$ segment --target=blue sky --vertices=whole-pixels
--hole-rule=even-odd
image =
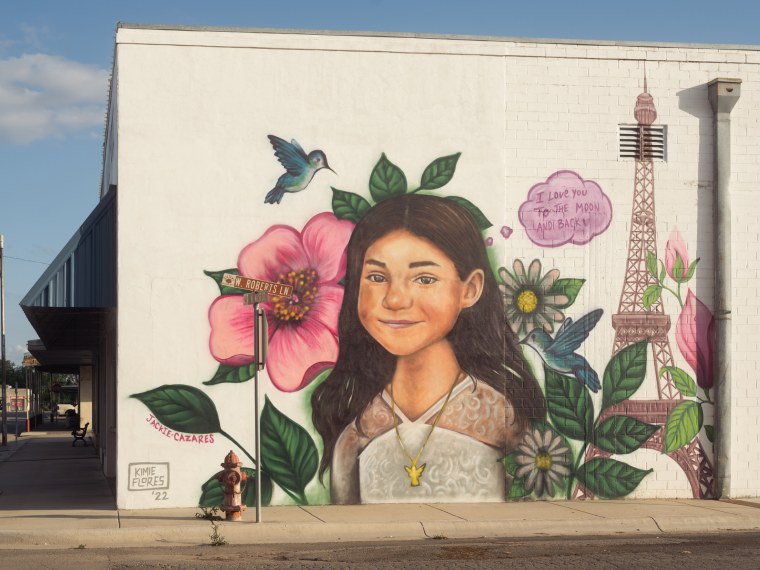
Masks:
[[[656,2],[585,1],[439,0],[344,0],[261,2],[254,0],[132,0],[118,3],[105,0],[0,0],[0,232],[5,238],[6,358],[19,364],[28,340],[37,337],[19,307],[18,303],[97,203],[101,168],[101,148],[115,28],[117,21],[133,23],[372,31],[578,39],[735,44],[760,44],[760,4],[754,0],[727,0],[717,3],[704,0],[660,0]]]

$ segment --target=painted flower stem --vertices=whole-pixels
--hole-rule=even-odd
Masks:
[[[663,289],[668,291],[676,297],[676,298],[679,303],[681,309],[683,309],[683,303],[680,292],[680,282],[678,285],[678,291],[676,291],[671,288],[667,286],[662,282],[661,281],[660,285]]]
[[[255,467],[256,463],[256,459],[238,442],[229,434],[223,430],[220,429],[219,434],[225,437],[238,447],[245,455],[247,455],[252,462]]]
[[[714,405],[714,403],[710,396],[709,392],[709,388],[705,388],[704,391],[705,397],[704,399],[697,396],[697,400],[701,403],[707,404]]]
[[[220,435],[224,436],[240,449],[253,463],[254,467],[256,464],[256,459],[238,442],[229,434],[222,430],[219,431]],[[300,493],[297,495],[283,487],[279,487],[299,505],[307,505],[308,503],[304,493]],[[262,472],[266,472],[265,471],[262,466]]]

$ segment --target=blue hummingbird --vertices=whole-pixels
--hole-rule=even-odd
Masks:
[[[318,170],[325,168],[334,172],[329,166],[324,152],[320,150],[314,150],[307,154],[294,138],[290,143],[274,135],[267,135],[274,149],[276,157],[285,169],[286,173],[280,176],[274,188],[268,192],[265,198],[265,203],[280,203],[285,192],[299,192],[307,187]]]
[[[541,328],[537,328],[531,331],[520,343],[528,346],[537,352],[548,368],[563,374],[572,374],[582,384],[587,386],[594,393],[598,392],[601,386],[598,375],[591,367],[586,358],[574,353],[585,340],[601,318],[603,310],[597,309],[585,315],[573,323],[572,318],[566,318],[553,338]]]

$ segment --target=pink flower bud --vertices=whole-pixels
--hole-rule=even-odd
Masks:
[[[665,263],[667,274],[673,279],[677,281],[681,280],[686,276],[689,264],[689,257],[686,245],[681,236],[679,231],[676,229],[671,232],[666,245],[665,259]],[[680,257],[682,265],[679,274],[675,275],[676,256]]]

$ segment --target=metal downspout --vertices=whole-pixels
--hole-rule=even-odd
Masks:
[[[716,498],[729,498],[731,494],[731,412],[732,405],[731,384],[731,308],[732,304],[731,261],[731,204],[729,191],[730,173],[730,113],[740,96],[741,79],[716,78],[708,83],[708,97],[714,114],[713,129],[713,197],[714,224],[715,278],[715,345],[714,349],[715,421],[716,431],[715,452],[716,456],[715,489]]]

